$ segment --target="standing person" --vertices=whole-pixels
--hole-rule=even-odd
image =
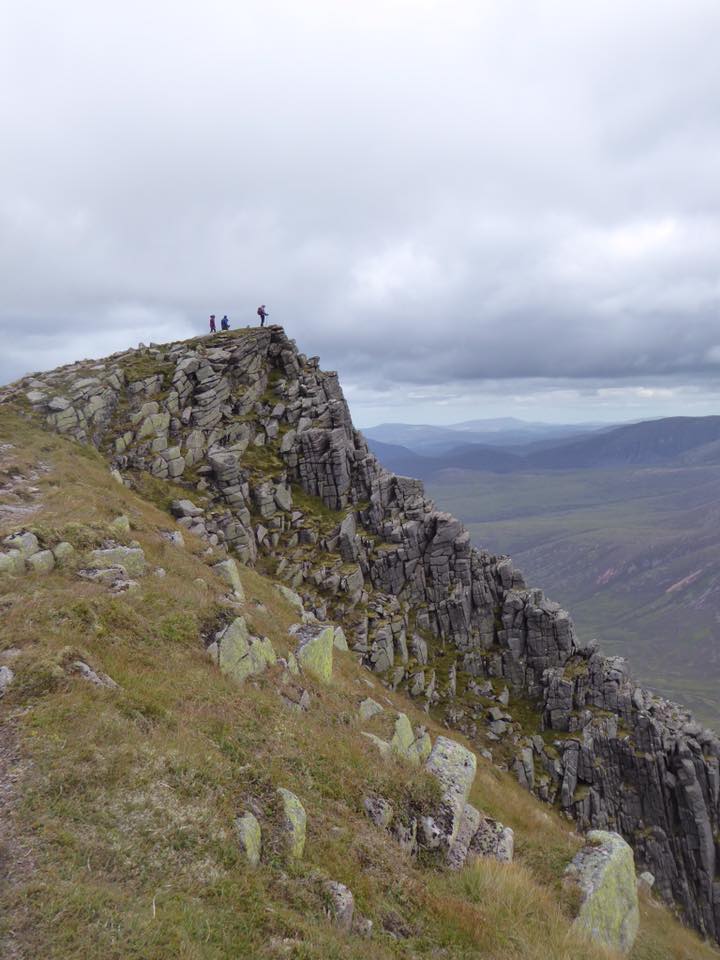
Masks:
[[[261,321],[260,324],[263,328],[266,317],[269,315],[264,304],[257,308],[257,314],[260,318]]]
[[[215,315],[210,315],[209,321],[210,333],[216,333],[216,326]]]
[[[221,328],[224,332],[225,331],[229,330],[230,325],[229,322],[227,315],[224,315],[221,321]]]

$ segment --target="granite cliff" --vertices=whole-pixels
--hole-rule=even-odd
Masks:
[[[417,480],[392,475],[378,462],[353,424],[336,373],[321,371],[317,358],[306,358],[278,326],[134,350],[28,377],[0,391],[0,403],[11,402],[64,436],[96,446],[109,461],[117,479],[127,485],[168,479],[187,493],[171,503],[181,525],[213,546],[286,583],[315,617],[342,624],[350,648],[393,691],[405,690],[416,703],[469,737],[483,754],[512,769],[524,786],[574,819],[580,828],[617,831],[633,846],[637,869],[653,873],[660,896],[679,906],[688,923],[709,937],[720,938],[720,892],[717,837],[720,826],[720,741],[682,709],[635,685],[624,659],[603,657],[596,643],[578,639],[569,614],[528,584],[509,558],[476,550],[459,520],[434,508]]]

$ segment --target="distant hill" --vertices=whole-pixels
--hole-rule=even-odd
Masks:
[[[457,441],[451,446],[439,448],[437,439],[431,442],[428,438],[444,428],[396,424],[386,424],[365,432],[370,446],[384,465],[399,473],[430,480],[444,470],[487,471],[496,473],[667,466],[720,465],[720,416],[666,418],[607,428],[595,428],[579,437],[539,438],[523,447],[511,444],[507,446],[478,442],[474,433],[448,428],[444,437]],[[378,431],[385,437],[393,433],[408,437],[412,445],[377,439]]]
[[[514,418],[502,418],[473,420],[445,426],[423,424],[383,423],[362,431],[369,440],[404,447],[423,456],[440,456],[457,447],[469,444],[479,444],[513,450],[537,443],[556,442],[585,435],[609,425],[597,424],[549,424],[537,422],[527,422]]]
[[[720,463],[720,416],[702,417],[678,417],[647,421],[618,427],[531,454],[524,458],[524,468],[567,469],[616,467],[621,466],[657,466],[683,462],[689,458],[702,463]]]

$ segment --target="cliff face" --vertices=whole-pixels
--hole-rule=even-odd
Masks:
[[[474,549],[460,521],[435,509],[419,482],[385,472],[354,427],[336,375],[319,370],[317,360],[304,357],[279,327],[269,327],[118,354],[99,363],[89,361],[28,378],[0,392],[0,399],[25,403],[57,431],[101,448],[127,484],[147,474],[183,485],[199,509],[174,508],[190,530],[278,577],[302,594],[307,608],[344,624],[351,647],[393,688],[403,688],[514,768],[519,779],[544,800],[558,804],[584,828],[616,829],[632,844],[639,869],[651,870],[663,897],[678,902],[691,925],[717,939],[720,934],[720,885],[716,881],[720,740],[697,725],[687,712],[634,684],[623,659],[601,657],[594,643],[580,644],[568,614],[536,589],[528,589],[509,559]]]

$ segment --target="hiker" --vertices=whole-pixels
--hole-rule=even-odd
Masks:
[[[230,325],[229,322],[227,315],[224,315],[221,321],[221,328],[224,332],[225,331],[229,330]]]
[[[260,318],[261,321],[260,324],[263,328],[265,320],[268,315],[264,304],[257,308],[257,314]]]
[[[215,315],[210,315],[209,321],[210,333],[216,333],[216,324]]]

